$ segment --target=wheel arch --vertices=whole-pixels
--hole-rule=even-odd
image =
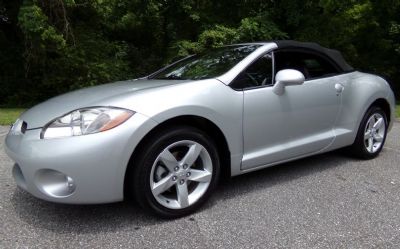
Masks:
[[[386,99],[382,98],[378,98],[369,106],[367,110],[373,106],[377,106],[381,108],[382,108],[386,115],[388,120],[387,121],[389,125],[391,122],[391,108],[389,103]]]
[[[124,181],[124,197],[131,195],[128,190],[129,181],[128,177],[133,169],[136,156],[141,153],[144,146],[151,138],[160,132],[171,127],[184,125],[193,127],[198,129],[204,132],[214,139],[213,140],[216,144],[220,160],[221,172],[221,176],[228,179],[231,175],[231,154],[226,137],[220,128],[213,122],[206,118],[200,116],[192,115],[183,115],[168,119],[160,123],[147,133],[141,140],[132,153],[128,164],[126,169]]]
[[[391,121],[391,108],[389,102],[389,101],[382,97],[378,97],[376,98],[375,98],[369,102],[370,104],[366,106],[363,111],[361,116],[358,121],[358,125],[359,125],[362,119],[366,114],[371,107],[376,106],[382,108],[386,115],[388,120],[387,119],[388,125],[389,125]]]
[[[365,107],[360,114],[361,114],[358,118],[355,129],[356,133],[355,131],[353,138],[352,136],[351,140],[353,144],[356,138],[356,135],[360,128],[361,124],[361,122],[363,118],[371,107],[376,106],[382,108],[385,113],[387,117],[388,126],[390,126],[391,119],[391,110],[390,105],[388,100],[382,97],[377,97],[368,102],[370,103],[369,104],[365,106]]]
[[[355,111],[359,114],[356,120],[357,128],[360,123],[362,119],[370,108],[375,105],[381,107],[384,111],[388,119],[388,123],[389,127],[390,127],[394,119],[394,105],[395,103],[393,93],[388,84],[384,79],[378,76],[364,73],[356,72],[354,78],[351,89],[353,89],[347,99],[347,104],[353,106],[352,111]]]

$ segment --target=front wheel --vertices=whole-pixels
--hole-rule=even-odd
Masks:
[[[145,210],[149,210],[162,217],[169,218],[174,218],[186,215],[194,211],[204,203],[214,189],[216,185],[219,173],[219,159],[217,149],[215,145],[209,137],[201,131],[190,127],[181,127],[167,130],[152,137],[143,147],[134,166],[135,168],[131,186],[136,198],[138,202]]]
[[[367,112],[364,117],[360,125],[356,139],[354,143],[351,147],[351,151],[358,157],[365,159],[371,159],[377,157],[383,148],[386,139],[388,123],[386,114],[381,108],[376,106],[372,106]]]

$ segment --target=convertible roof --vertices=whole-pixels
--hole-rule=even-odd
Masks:
[[[340,52],[339,51],[323,47],[316,43],[306,42],[301,42],[289,40],[281,40],[277,41],[273,41],[277,44],[278,48],[297,48],[311,50],[317,52],[326,56],[334,62],[335,62],[340,69],[346,72],[355,70],[354,69],[354,68],[347,63]]]

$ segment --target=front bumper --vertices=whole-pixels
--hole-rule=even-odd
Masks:
[[[18,186],[41,199],[54,202],[74,204],[89,204],[114,202],[123,200],[125,172],[133,151],[142,138],[153,128],[158,124],[144,115],[137,113],[128,120],[117,127],[108,131],[89,135],[54,139],[40,139],[41,129],[28,130],[22,135],[7,134],[5,151],[15,162],[13,170],[13,175]]]

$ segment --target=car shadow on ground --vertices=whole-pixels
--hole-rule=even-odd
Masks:
[[[225,181],[220,183],[219,191],[216,195],[221,194],[220,198],[234,198],[240,195],[266,188],[292,181],[299,178],[338,167],[345,167],[349,162],[357,162],[358,160],[349,156],[340,150],[297,160],[287,163],[282,164],[245,174],[232,178],[225,179]],[[336,177],[341,178],[341,180],[345,180],[342,176],[336,175]]]
[[[167,221],[152,216],[145,212],[131,201],[126,201],[114,204],[92,205],[66,205],[47,202],[40,200],[21,190],[16,188],[11,199],[12,204],[17,215],[25,222],[33,226],[52,231],[56,233],[69,233],[79,231],[79,233],[88,233],[93,234],[108,231],[116,231],[126,228],[138,230],[142,227],[156,225]],[[199,212],[205,212],[219,202],[222,202],[227,199],[236,198],[247,193],[264,189],[309,175],[338,167],[342,167],[346,166],[349,160],[353,160],[339,152],[332,152],[325,154],[319,155],[273,167],[229,179],[224,179],[213,196]],[[181,219],[193,220],[193,217],[189,216]]]

